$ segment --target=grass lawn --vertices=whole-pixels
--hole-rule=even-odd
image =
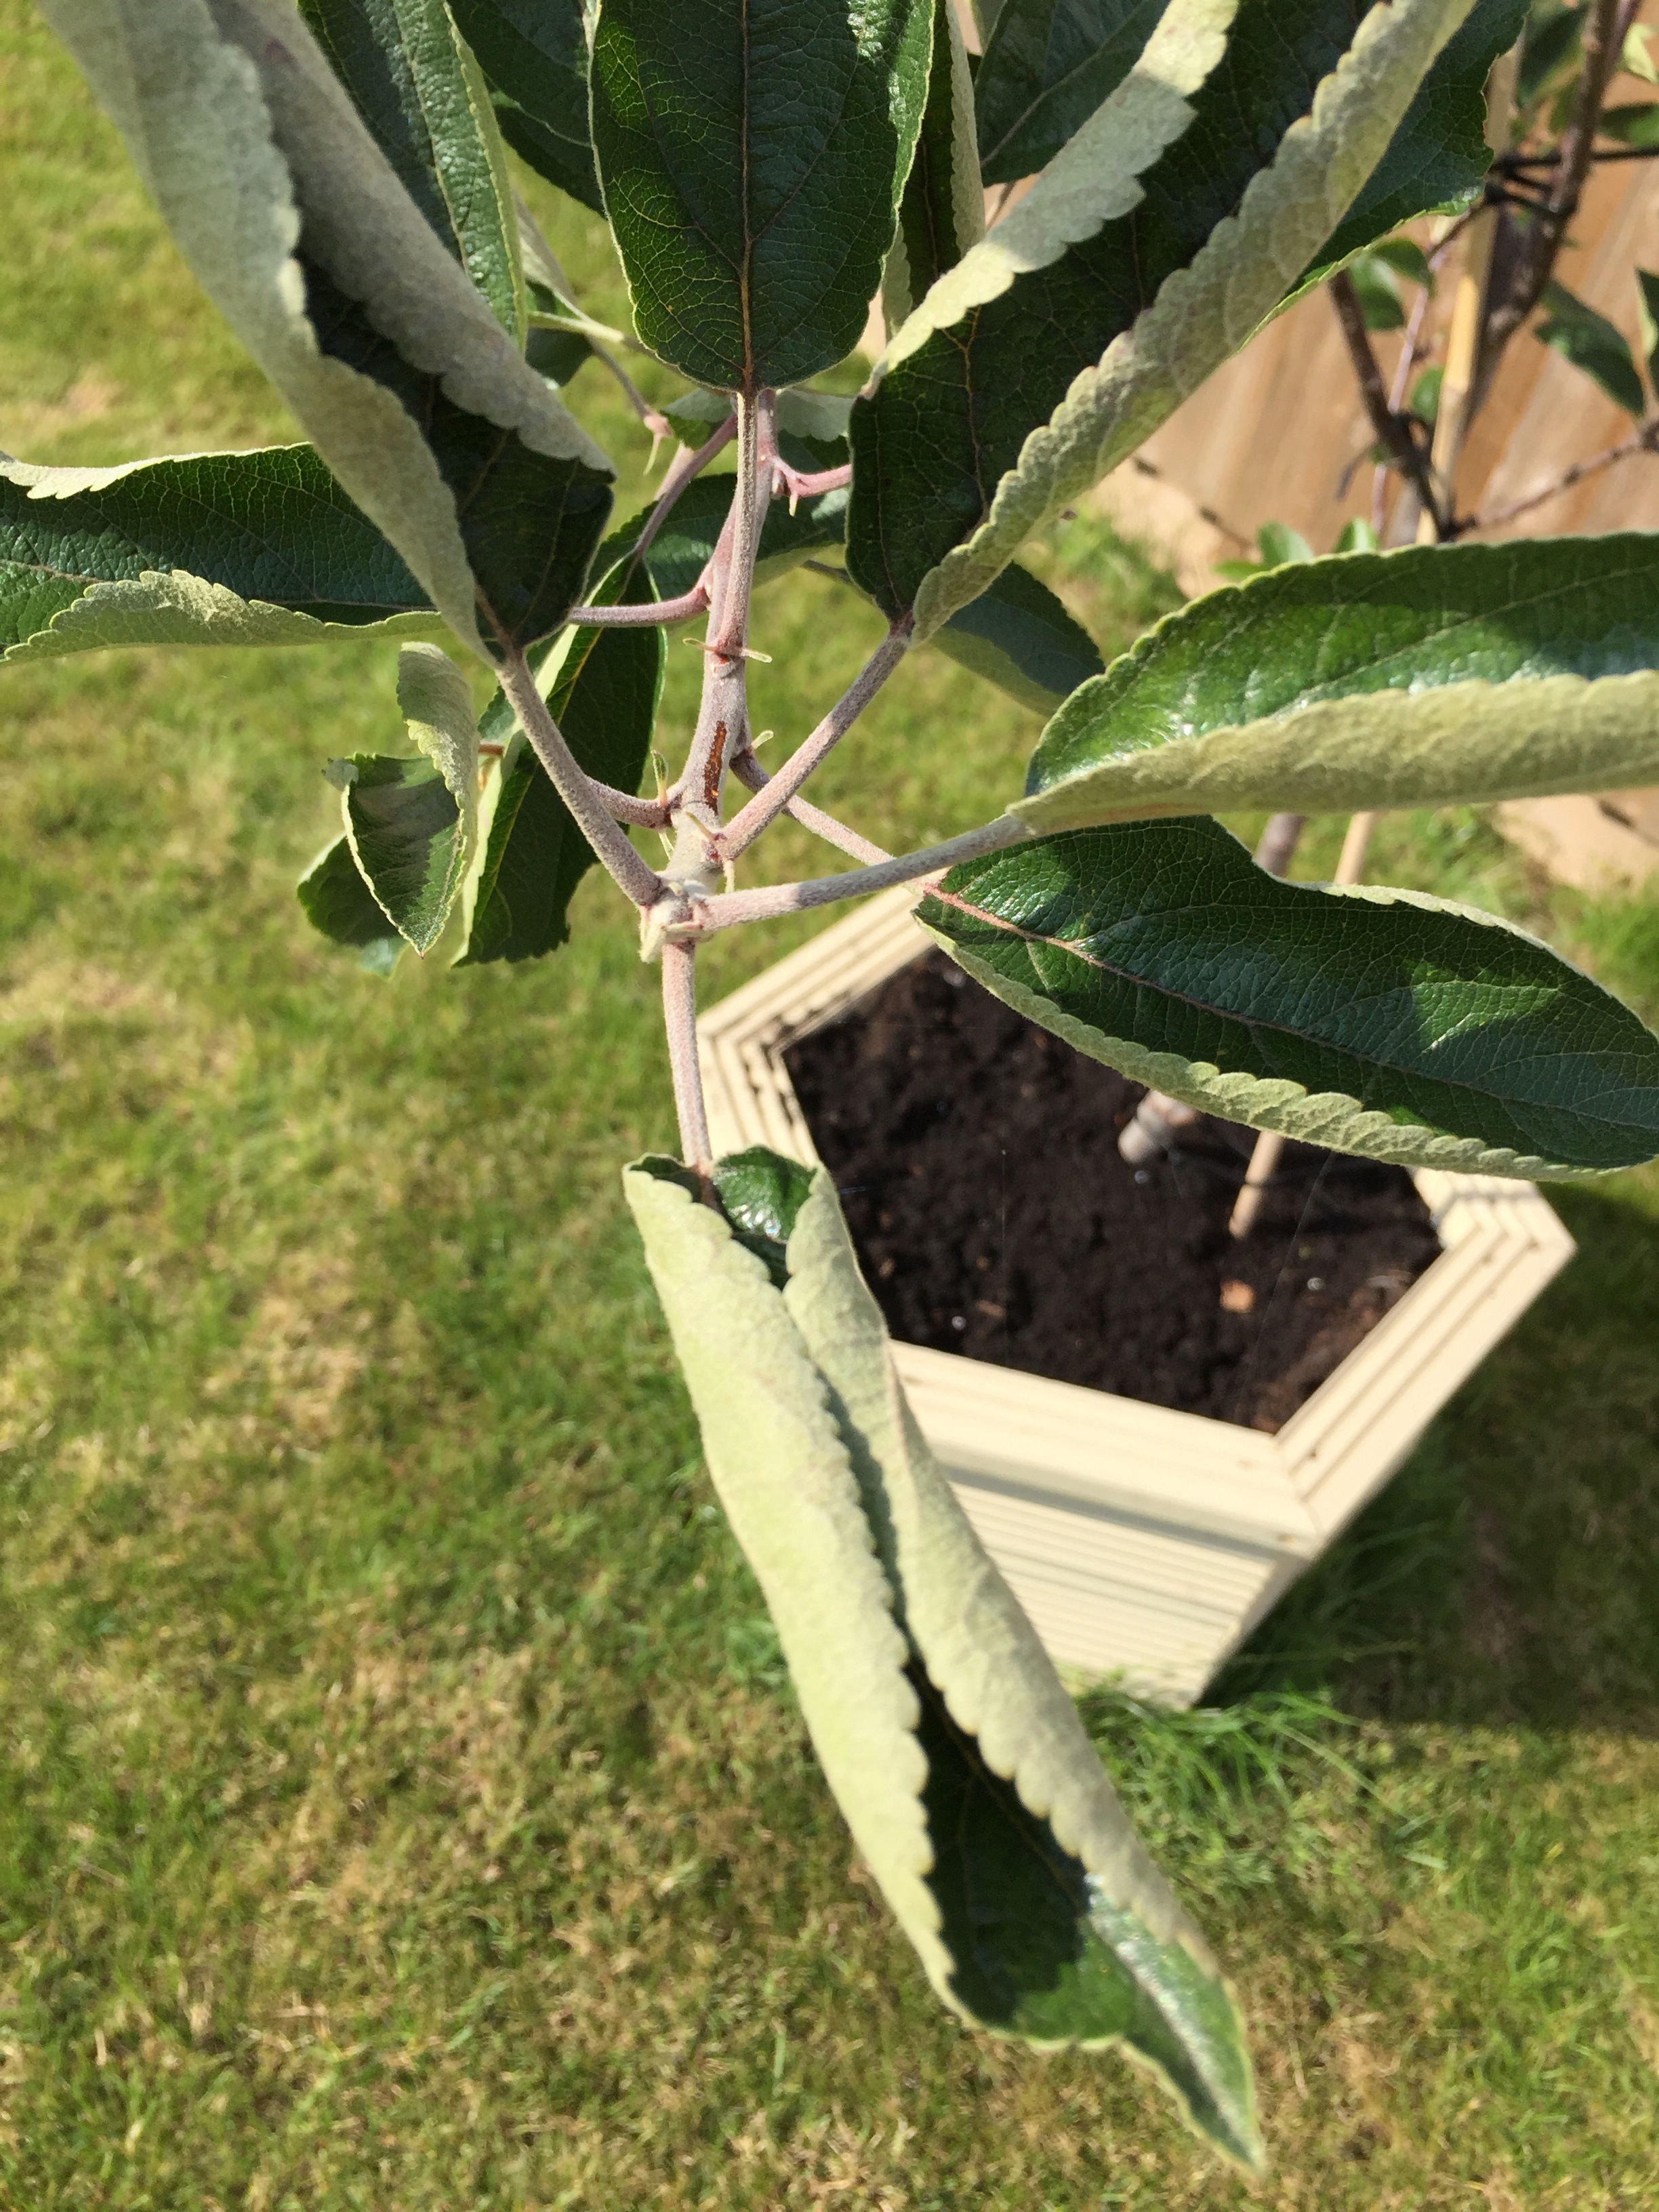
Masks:
[[[718,1516],[617,1182],[619,1164],[673,1130],[653,1000],[614,895],[590,877],[566,951],[521,970],[404,965],[381,985],[305,932],[291,884],[337,818],[321,762],[396,738],[392,648],[346,644],[310,654],[126,654],[12,670],[0,686],[0,2205],[5,2212],[838,2207],[892,2212],[1223,2212],[1253,2193],[1194,2154],[1156,2096],[1114,2058],[1033,2056],[969,2037],[941,2014],[866,1884],[808,1752],[756,1590]],[[1087,1706],[1103,1751],[1175,1880],[1235,1973],[1254,2025],[1274,2168],[1259,2201],[1310,2211],[1628,2212],[1659,2203],[1659,1173],[1560,1194],[1581,1256],[1459,1399],[1385,1498],[1267,1625],[1205,1711],[1172,1718],[1103,1693]],[[118,147],[24,0],[0,0],[0,447],[45,462],[108,460],[293,434],[165,243]],[[919,655],[822,781],[874,836],[913,843],[969,825],[1017,781],[1036,722],[936,656]],[[1556,937],[1659,1018],[1659,905],[1594,903],[1544,888],[1472,813],[1389,821],[1376,872],[1485,900]],[[803,574],[762,599],[759,717],[792,735],[878,628],[846,592]],[[1170,600],[1147,566],[1087,520],[1063,529],[1042,558],[1109,647]],[[600,312],[617,312],[618,282],[592,222],[548,206],[556,242]],[[593,368],[575,387],[638,499],[645,447]],[[708,964],[718,993],[797,939],[787,929],[723,939]],[[672,648],[669,730],[685,723],[698,665]],[[1328,873],[1338,824],[1322,824],[1304,865]],[[768,868],[799,868],[806,848],[772,840]]]

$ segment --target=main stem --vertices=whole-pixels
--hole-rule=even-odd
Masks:
[[[701,1079],[696,1018],[695,945],[671,941],[662,947],[662,969],[664,1012],[683,1160],[706,1177],[713,1167],[713,1154]]]

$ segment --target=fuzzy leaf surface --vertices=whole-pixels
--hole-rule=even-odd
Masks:
[[[1486,85],[1492,64],[1516,43],[1526,19],[1528,0],[1478,0],[1431,68],[1382,156],[1333,236],[1327,240],[1297,292],[1322,281],[1348,257],[1427,210],[1462,209],[1480,188],[1493,158],[1486,137]]]
[[[526,303],[516,216],[501,138],[481,72],[462,43],[443,0],[299,0],[301,13],[380,149],[414,202],[519,344],[524,342]]]
[[[499,694],[483,716],[483,734],[507,741],[482,811],[479,859],[465,893],[466,940],[457,965],[542,957],[567,941],[569,898],[596,857]],[[647,759],[667,655],[664,631],[653,628],[574,628],[556,640],[536,674],[554,719],[584,770],[617,788],[635,792]],[[598,589],[599,604],[654,597],[647,571],[624,559],[611,568]]]
[[[129,643],[269,644],[320,642],[344,629],[430,632],[440,619],[403,559],[349,498],[310,447],[293,446],[243,453],[206,454],[100,470],[52,469],[0,459],[0,653],[9,661]]]
[[[1166,619],[1063,706],[1042,734],[1016,813],[1033,829],[1050,830],[1133,816],[1260,808],[1310,812],[1486,803],[1505,798],[1626,787],[1659,780],[1659,534],[1628,534],[1362,553],[1288,566],[1198,600]]]
[[[514,150],[537,173],[596,212],[603,211],[589,130],[588,55],[580,0],[450,0],[451,12],[489,81],[502,134]]]
[[[397,179],[295,9],[278,0],[47,0],[43,13],[71,50],[121,133],[190,267],[296,415],[343,488],[392,544],[457,636],[488,659],[477,615],[479,581],[506,624],[542,613],[576,562],[575,511],[582,509],[596,540],[608,505],[610,465],[535,372]],[[552,501],[539,550],[528,517]]]
[[[1129,452],[1271,313],[1337,225],[1382,154],[1440,46],[1468,11],[1471,0],[1398,0],[1384,9],[1355,0],[1171,0],[1141,60],[1002,222],[932,292],[890,343],[851,422],[855,470],[849,521],[849,568],[892,618],[914,607],[918,640],[983,589],[1027,535]]]
[[[330,763],[329,775],[341,787],[347,838],[356,866],[389,921],[417,951],[424,952],[437,939],[461,879],[465,863],[465,833],[456,799],[434,763],[424,757],[359,755]]]
[[[697,1413],[712,1479],[771,1608],[813,1743],[854,1836],[941,1998],[967,2021],[1045,2045],[1124,2044],[1154,2072],[1192,2124],[1224,2152],[1249,2163],[1259,2158],[1250,2071],[1236,2007],[1206,1947],[1137,1842],[1051,1663],[932,1460],[900,1392],[881,1320],[859,1274],[828,1174],[817,1170],[787,1236],[785,1289],[711,1208],[699,1205],[676,1164],[645,1161],[624,1182]]]
[[[299,880],[295,893],[308,920],[325,937],[358,953],[360,965],[370,973],[389,976],[404,949],[404,939],[390,924],[385,912],[359,871],[347,837],[342,836],[324,849]]]
[[[696,381],[730,391],[796,383],[841,360],[856,343],[881,276],[927,97],[933,0],[602,0],[593,45],[592,127],[605,204],[629,283],[639,336],[659,357]]]
[[[1043,168],[1127,76],[1165,10],[1169,0],[1008,0],[999,14],[975,78],[978,146],[986,183],[1012,183]]]
[[[975,90],[954,0],[933,0],[933,57],[927,99],[914,156],[900,202],[896,235],[883,273],[883,309],[888,329],[896,329],[936,280],[956,264],[984,234],[984,194],[975,139]]]
[[[1266,873],[1225,829],[1204,817],[1066,832],[952,871],[919,916],[964,969],[1010,1004],[1096,1059],[1207,1112],[1376,1159],[1480,1173],[1554,1178],[1634,1164],[1659,1152],[1659,1039],[1599,986],[1534,939],[1474,911],[1400,890],[1297,885]]]

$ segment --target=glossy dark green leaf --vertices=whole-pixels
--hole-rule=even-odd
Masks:
[[[985,182],[1013,182],[1042,169],[1126,76],[1164,13],[1169,0],[1006,0],[974,79],[978,143]]]
[[[1606,394],[1639,422],[1645,411],[1646,399],[1629,343],[1608,319],[1553,280],[1546,288],[1541,301],[1546,318],[1536,326],[1535,336],[1593,380]]]
[[[1659,774],[1659,534],[1632,534],[1401,550],[1286,566],[1239,589],[1216,592],[1167,618],[1054,716],[1033,757],[1019,812],[1034,827],[1057,830],[1128,812],[1214,811],[1258,805],[1307,811],[1480,802],[1511,796],[1643,785]]]
[[[466,893],[467,938],[457,965],[537,957],[556,950],[568,937],[568,901],[595,856],[498,694],[482,721],[483,734],[507,744],[482,809],[479,861]],[[576,629],[556,640],[538,674],[554,719],[583,769],[614,787],[635,792],[647,760],[667,652],[663,630],[654,627]],[[623,561],[610,568],[597,591],[598,603],[653,598],[648,574]]]
[[[404,562],[344,493],[311,447],[301,446],[152,461],[110,471],[39,470],[0,459],[0,650],[9,658],[38,657],[125,642],[271,643],[322,641],[339,627],[427,629],[438,619]]]
[[[761,1146],[724,1157],[715,1164],[713,1178],[720,1205],[738,1243],[755,1253],[767,1266],[775,1288],[783,1289],[788,1279],[787,1246],[797,1218],[812,1187],[813,1170]]]
[[[1556,1176],[1634,1164],[1659,1152],[1659,1042],[1626,1007],[1538,941],[1489,918],[1406,892],[1294,885],[1255,867],[1246,848],[1212,819],[1117,824],[1049,837],[953,870],[919,916],[968,971],[1022,1012],[1105,1063],[1201,1109],[1375,1158],[1492,1173]]]
[[[611,480],[580,455],[565,458],[538,451],[518,434],[454,404],[440,379],[414,368],[373,325],[366,313],[303,255],[308,316],[325,352],[389,389],[418,425],[455,500],[462,541],[489,617],[481,626],[488,638],[492,629],[522,647],[555,630],[580,592],[611,509]]]
[[[1079,239],[1074,223],[1055,258],[1014,274],[1003,289],[907,348],[902,333],[881,381],[853,410],[851,437],[856,463],[848,530],[848,571],[890,618],[906,613],[929,572],[987,520],[1000,478],[1019,461],[1027,437],[1053,416],[1073,385],[1152,303],[1170,277],[1191,262],[1313,101],[1315,91],[1350,48],[1369,0],[1241,0],[1224,61],[1189,97],[1192,121],[1140,176],[1138,203]]]
[[[1048,588],[1017,562],[1009,564],[981,597],[958,610],[929,641],[950,658],[995,684],[1022,704],[1049,713],[1076,688],[1103,672],[1103,665],[1097,645]]]
[[[451,11],[489,81],[503,136],[516,152],[538,173],[598,213],[602,210],[588,123],[588,53],[581,0],[450,0]]]
[[[1482,185],[1492,158],[1485,137],[1486,80],[1493,62],[1516,43],[1527,13],[1527,0],[1480,0],[1449,42],[1428,74],[1381,161],[1300,288],[1320,280],[1347,257],[1427,210],[1462,209]]]
[[[367,971],[384,976],[391,975],[404,949],[404,940],[393,927],[358,869],[347,838],[343,836],[324,850],[300,879],[295,893],[309,921],[326,938],[358,953],[360,963]]]
[[[933,0],[603,0],[592,64],[593,143],[608,214],[628,276],[638,334],[661,358],[698,382],[729,391],[799,382],[843,358],[859,339],[888,249],[927,95]]]
[[[1599,134],[1632,149],[1643,150],[1659,149],[1659,102],[1643,102],[1604,108],[1598,125]]]
[[[516,215],[498,132],[481,74],[459,36],[443,0],[299,0],[300,9],[376,142],[410,197],[489,301],[501,323],[522,343],[525,333],[525,300]]]
[[[882,282],[883,310],[889,330],[897,327],[938,278],[957,264],[984,233],[985,201],[975,134],[974,88],[954,0],[933,0],[933,55],[927,101],[914,157],[900,203],[896,231]]]

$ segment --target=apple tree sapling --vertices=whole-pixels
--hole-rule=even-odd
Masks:
[[[582,872],[605,869],[659,969],[681,1156],[641,1160],[623,1177],[727,1514],[771,1607],[815,1747],[860,1848],[942,1999],[967,2021],[1039,2045],[1124,2045],[1224,2154],[1260,2158],[1252,2077],[1237,2008],[1212,1955],[1132,1833],[1064,1688],[919,1438],[827,1177],[765,1152],[713,1158],[696,1056],[696,960],[714,933],[927,878],[920,918],[956,962],[1035,1022],[1184,1103],[1384,1160],[1547,1176],[1610,1170],[1659,1149],[1659,1042],[1583,974],[1502,922],[1413,893],[1290,884],[1255,866],[1213,813],[1422,805],[1634,782],[1659,773],[1659,536],[1346,556],[1274,571],[1169,617],[1111,667],[1016,555],[1293,295],[1422,210],[1480,189],[1467,116],[1514,27],[1512,0],[1005,1],[973,69],[948,0],[41,0],[126,141],[188,264],[304,427],[307,445],[75,471],[0,462],[0,634],[19,659],[134,642],[301,645],[373,629],[399,637],[404,746],[333,763],[343,829],[300,887],[311,921],[379,969],[458,928],[462,966],[554,952]],[[1023,789],[996,819],[896,857],[807,797],[811,777],[914,653],[933,645],[1051,714]],[[881,610],[885,635],[771,774],[757,760],[745,679],[765,641],[756,586],[810,558]],[[679,373],[687,392],[643,427],[685,430],[653,506],[613,526],[611,468],[560,389],[590,350],[631,391],[629,344]],[[631,296],[631,333],[596,323],[515,198],[503,144],[608,221]],[[785,886],[744,887],[744,859],[786,812],[852,864]],[[679,739],[657,727],[665,631],[690,622],[703,659],[701,710]],[[857,345],[878,289],[894,327],[855,403],[813,390]],[[480,724],[455,650],[498,686]],[[985,187],[1036,180],[987,231]]]

